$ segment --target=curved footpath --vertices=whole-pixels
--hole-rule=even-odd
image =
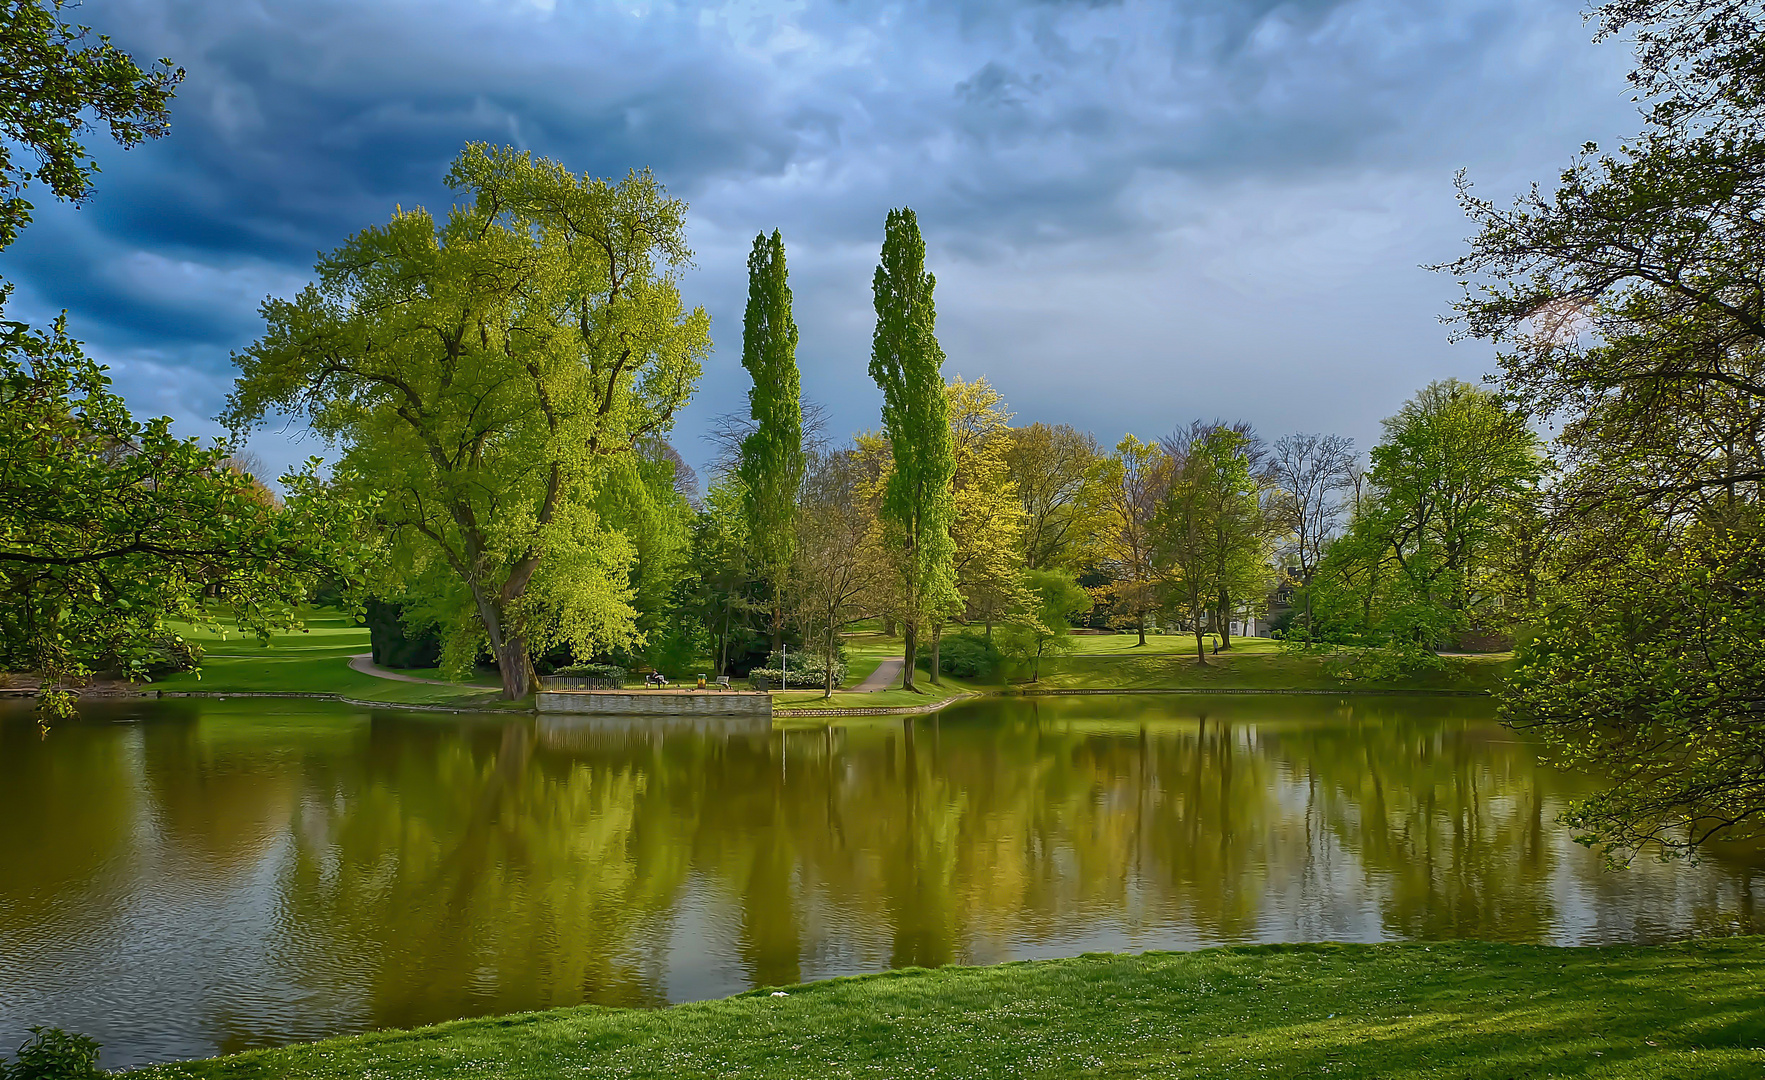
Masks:
[[[402,674],[382,668],[374,663],[371,652],[351,655],[348,659],[349,667],[359,673],[388,680],[422,684],[450,686],[457,685],[443,680],[430,679]]]

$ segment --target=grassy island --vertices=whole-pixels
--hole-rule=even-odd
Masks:
[[[1245,947],[1131,956],[1100,955],[978,968],[915,969],[815,983],[657,1010],[582,1007],[371,1034],[147,1069],[142,1080],[206,1080],[375,1078],[540,1077],[1311,1077],[1759,1077],[1765,1068],[1765,938],[1734,938],[1659,947],[1552,948],[1471,942]]]

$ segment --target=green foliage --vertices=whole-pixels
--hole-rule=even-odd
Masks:
[[[827,668],[818,665],[801,669],[792,667],[787,674],[775,667],[757,667],[749,670],[747,677],[751,686],[758,688],[763,684],[769,689],[823,689],[827,684]],[[844,673],[836,668],[833,683],[837,689],[843,683]]]
[[[1032,599],[1032,606],[1018,614],[1016,620],[998,630],[998,648],[1003,655],[1030,669],[1031,681],[1039,681],[1041,659],[1045,654],[1070,652],[1075,647],[1071,632],[1071,617],[1090,610],[1093,602],[1089,593],[1081,587],[1069,572],[1058,570],[1031,570],[1025,574],[1025,585]]]
[[[710,636],[714,671],[725,675],[737,666],[737,660],[751,653],[759,642],[767,640],[763,606],[755,601],[761,592],[749,558],[748,535],[743,493],[738,477],[728,473],[712,484],[706,493],[703,507],[693,524],[689,576],[682,584],[682,609],[694,615]],[[741,661],[738,668],[744,670],[750,665]],[[762,654],[769,645],[759,647]]]
[[[369,598],[364,607],[364,620],[369,630],[373,662],[378,665],[391,668],[424,668],[438,666],[441,654],[441,641],[438,629],[433,621],[412,623],[406,619],[405,605]]]
[[[363,552],[352,538],[356,507],[336,497],[311,473],[284,478],[291,494],[287,506],[279,506],[253,478],[232,468],[227,447],[174,437],[167,417],[136,423],[100,366],[86,358],[59,321],[48,335],[11,323],[0,329],[0,597],[0,665],[39,672],[47,688],[64,678],[109,669],[134,679],[196,659],[167,620],[205,620],[204,595],[229,605],[242,629],[260,635],[295,622],[293,610],[320,576],[339,569],[353,576]],[[51,708],[66,709],[66,700],[52,695]]]
[[[1152,521],[1152,542],[1158,563],[1168,568],[1173,583],[1166,591],[1166,609],[1194,635],[1197,662],[1206,663],[1202,640],[1208,620],[1226,616],[1220,598],[1242,596],[1251,582],[1266,574],[1266,548],[1258,483],[1252,475],[1247,432],[1228,425],[1194,423],[1187,432],[1164,443],[1170,462],[1170,483]]]
[[[9,246],[31,219],[32,205],[23,195],[32,179],[47,186],[55,198],[78,202],[88,197],[97,169],[79,138],[90,129],[89,115],[105,125],[112,140],[128,148],[169,131],[168,105],[185,72],[164,59],[146,71],[102,35],[93,42],[89,28],[62,22],[63,0],[5,0],[0,3],[0,251]],[[21,149],[36,158],[35,170],[12,158]]]
[[[50,1027],[33,1026],[28,1029],[31,1036],[18,1050],[10,1063],[0,1057],[0,1080],[98,1080],[106,1075],[97,1065],[100,1044],[92,1038]]]
[[[935,337],[934,277],[924,270],[924,245],[912,209],[890,210],[880,260],[872,283],[877,317],[869,371],[884,394],[883,423],[894,461],[884,489],[880,515],[901,576],[900,615],[905,627],[905,656],[914,657],[919,631],[958,603],[954,569],[955,550],[949,534],[956,514],[951,485],[956,466],[945,386],[941,372],[944,355]],[[912,689],[914,664],[906,667],[907,688]]]
[[[236,358],[241,370],[226,418],[236,431],[247,429],[273,410],[302,417],[343,451],[336,471],[356,489],[373,495],[390,544],[388,588],[415,585],[445,630],[444,665],[458,671],[486,646],[497,660],[507,697],[524,696],[532,675],[531,655],[562,641],[581,656],[637,640],[630,575],[637,548],[597,507],[597,497],[627,464],[620,460],[664,434],[696,385],[709,342],[707,316],[682,305],[676,276],[690,256],[683,239],[685,209],[644,172],[617,183],[573,175],[554,162],[474,143],[456,159],[447,184],[473,198],[439,223],[424,210],[399,211],[386,226],[366,229],[316,265],[318,280],[291,301],[265,301],[266,335]]]
[[[995,673],[1004,659],[1004,655],[993,641],[978,633],[945,634],[939,642],[939,665],[942,673],[964,680],[974,680],[989,677]],[[919,651],[920,666],[930,666],[930,648],[922,646]]]
[[[1751,502],[1704,516],[1679,533],[1637,527],[1628,538],[1608,538],[1624,545],[1622,557],[1597,575],[1573,580],[1563,600],[1518,650],[1518,668],[1499,700],[1502,719],[1541,737],[1567,765],[1610,777],[1609,788],[1575,805],[1564,819],[1617,860],[1645,848],[1684,853],[1716,840],[1737,841],[1765,836],[1765,728],[1759,723],[1761,687],[1765,685],[1765,510]]]
[[[1095,543],[1106,526],[1104,457],[1094,437],[1067,425],[1034,424],[1011,431],[1011,442],[1005,456],[1009,477],[1022,503],[1022,562],[1029,569],[1065,568],[1072,571],[1092,557]]]
[[[1538,586],[1526,582],[1541,552],[1534,531],[1540,515],[1538,486],[1547,464],[1538,440],[1518,413],[1494,393],[1453,380],[1429,384],[1385,422],[1385,438],[1371,453],[1372,468],[1355,504],[1347,532],[1325,548],[1321,563],[1295,602],[1312,611],[1311,626],[1292,627],[1287,641],[1298,650],[1320,643],[1358,647],[1349,653],[1331,649],[1334,665],[1344,678],[1388,679],[1439,668],[1438,648],[1451,646],[1463,632],[1510,628],[1536,608]]]
[[[622,684],[627,676],[627,668],[612,664],[588,663],[568,666],[556,669],[553,674],[564,677],[583,678],[603,680],[614,685]]]
[[[749,393],[750,413],[756,427],[742,442],[739,469],[750,543],[756,560],[773,591],[773,638],[782,633],[783,595],[793,552],[797,501],[805,466],[799,372],[794,357],[799,333],[791,315],[791,300],[782,236],[776,229],[770,238],[757,235],[749,259],[749,296],[745,315],[742,363],[754,381]]]
[[[758,686],[762,680],[772,689],[806,688],[823,689],[829,685],[829,669],[824,657],[811,652],[791,651],[786,659],[788,669],[780,664],[781,657],[777,652],[769,656],[765,666],[752,668],[748,673],[751,684]],[[832,669],[832,686],[838,687],[844,682],[847,672],[845,659],[836,657]]]
[[[636,626],[644,643],[639,651],[645,654],[665,639],[680,641],[683,627],[679,595],[690,572],[695,510],[679,489],[678,473],[686,468],[670,445],[658,438],[641,442],[634,453],[621,456],[611,465],[595,496],[594,508],[605,524],[629,540],[635,558],[628,574]]]
[[[1532,413],[1556,423],[1565,466],[1550,512],[1515,517],[1504,589],[1519,604],[1546,611],[1534,637],[1521,644],[1521,668],[1502,704],[1510,723],[1535,728],[1566,760],[1611,776],[1610,790],[1575,807],[1566,818],[1616,860],[1648,847],[1685,852],[1713,840],[1758,834],[1765,793],[1765,754],[1756,717],[1765,689],[1761,655],[1759,519],[1765,465],[1765,231],[1765,26],[1757,3],[1726,0],[1613,0],[1594,9],[1604,36],[1633,31],[1637,62],[1630,81],[1646,104],[1646,129],[1611,153],[1587,143],[1548,193],[1538,188],[1506,208],[1476,197],[1462,184],[1461,203],[1478,228],[1467,255],[1448,266],[1468,290],[1458,307],[1468,332],[1498,344],[1504,388]]]

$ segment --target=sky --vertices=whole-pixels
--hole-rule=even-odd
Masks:
[[[647,167],[690,208],[685,300],[710,311],[715,351],[673,441],[699,467],[713,455],[702,434],[713,415],[745,409],[748,380],[739,363],[746,254],[756,232],[781,229],[788,247],[804,394],[826,406],[834,435],[877,427],[881,396],[866,373],[874,314],[869,287],[889,207],[913,206],[927,242],[947,374],[991,379],[1020,422],[1072,423],[1111,445],[1127,432],[1151,439],[1195,419],[1248,420],[1270,439],[1291,431],[1337,431],[1369,449],[1383,419],[1430,379],[1479,379],[1495,366],[1487,343],[1449,341],[1454,279],[1422,268],[1457,256],[1470,229],[1455,202],[1454,173],[1463,168],[1481,195],[1505,200],[1535,181],[1549,185],[1584,141],[1612,144],[1641,126],[1623,78],[1630,56],[1623,42],[1594,43],[1575,0],[1071,0],[683,4],[549,0],[90,0],[72,13],[142,59],[164,56],[187,69],[167,137],[129,152],[100,145],[97,194],[80,208],[39,203],[36,223],[0,259],[0,274],[19,284],[8,316],[44,322],[61,309],[139,415],[171,415],[184,434],[212,435],[234,373],[229,356],[260,334],[259,303],[300,289],[318,256],[402,206],[449,206],[442,176],[465,141],[504,142],[602,177]],[[260,430],[249,445],[274,473],[326,448],[294,424]]]

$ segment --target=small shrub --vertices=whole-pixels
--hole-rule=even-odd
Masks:
[[[92,1080],[106,1076],[97,1066],[100,1044],[91,1038],[50,1027],[34,1026],[28,1029],[32,1036],[18,1051],[10,1063],[0,1059],[0,1080]]]
[[[769,688],[788,689],[796,688],[817,689],[826,687],[827,674],[826,669],[818,663],[799,666],[794,659],[787,676],[776,667],[750,669],[749,676],[750,686],[758,688],[762,679]],[[843,683],[846,673],[846,665],[841,662],[836,664],[834,671],[834,686],[839,687]]]
[[[598,679],[621,683],[627,678],[626,668],[610,664],[589,663],[556,668],[554,674],[558,676]]]
[[[939,648],[939,666],[942,673],[967,680],[989,677],[998,668],[1003,657],[992,641],[980,635],[963,633],[942,637]],[[921,645],[919,652],[920,666],[930,667],[930,645]]]

